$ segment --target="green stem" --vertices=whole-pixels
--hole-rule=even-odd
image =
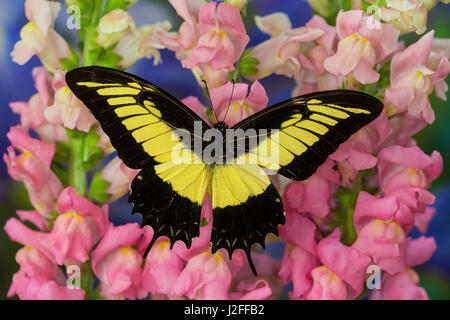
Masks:
[[[95,32],[97,26],[100,18],[101,12],[103,5],[103,0],[95,0],[91,2],[93,5],[92,11],[91,18],[88,25],[85,30],[85,33],[83,49],[83,66],[90,66],[95,64],[95,61],[91,59],[90,52],[92,48],[93,39]]]
[[[82,196],[85,196],[87,187],[86,174],[85,170],[83,167],[83,162],[85,161],[86,147],[85,139],[86,133],[74,131],[69,137],[70,152],[69,165],[69,184],[75,188],[77,193]]]
[[[95,294],[94,285],[95,277],[92,271],[92,269],[89,261],[87,261],[84,265],[81,271],[81,287],[85,292],[85,300],[91,300],[95,299]]]

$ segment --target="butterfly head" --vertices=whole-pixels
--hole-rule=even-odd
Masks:
[[[224,134],[229,127],[228,126],[224,121],[220,121],[215,123],[214,128],[219,130]]]

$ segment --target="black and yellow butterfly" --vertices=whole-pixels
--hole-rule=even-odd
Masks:
[[[226,248],[230,257],[235,249],[243,249],[248,258],[252,271],[256,273],[250,254],[252,245],[259,242],[264,248],[265,236],[269,233],[278,234],[278,227],[285,222],[283,207],[279,193],[261,168],[267,168],[293,180],[304,180],[311,176],[336,148],[358,130],[372,121],[380,114],[383,104],[374,97],[360,92],[343,90],[318,92],[286,100],[256,113],[234,125],[232,129],[255,129],[260,138],[255,146],[245,143],[243,148],[233,150],[235,158],[246,159],[251,155],[257,155],[257,164],[244,161],[229,164],[205,163],[198,151],[173,135],[182,130],[189,134],[193,142],[196,137],[202,139],[202,151],[215,141],[207,141],[194,132],[194,122],[200,123],[202,133],[211,128],[206,122],[177,99],[157,86],[129,73],[102,67],[83,67],[67,72],[66,79],[68,86],[81,101],[90,109],[110,139],[119,156],[128,167],[141,170],[133,180],[129,200],[134,205],[132,213],[139,212],[143,215],[142,225],[150,225],[154,230],[154,236],[145,254],[159,236],[168,236],[172,247],[175,241],[180,240],[190,247],[192,238],[199,236],[201,207],[206,193],[211,197],[213,212],[213,221],[211,239],[213,253],[220,248]],[[194,161],[173,161],[174,150],[179,151]],[[277,157],[266,156],[268,145],[276,145],[278,152]],[[218,122],[213,126],[226,134],[227,127],[224,122]],[[269,132],[264,136],[257,132]]]

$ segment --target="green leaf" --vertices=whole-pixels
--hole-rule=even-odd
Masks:
[[[60,163],[68,162],[70,157],[70,147],[68,143],[66,142],[61,141],[57,141],[55,144],[56,146],[56,150],[55,154],[53,158],[53,161]]]
[[[342,8],[344,11],[348,11],[352,9],[352,0],[342,0]]]
[[[259,63],[258,59],[255,58],[251,56],[251,54],[254,48],[250,48],[245,51],[241,57],[237,64],[237,69],[244,77],[248,77],[252,76],[258,72],[258,71],[257,67]]]
[[[89,193],[89,198],[103,203],[108,202],[111,197],[111,194],[105,192],[111,184],[109,182],[101,178],[102,171],[99,171],[95,173],[90,186]]]
[[[200,227],[202,227],[208,225],[208,223],[206,219],[207,218],[203,218],[200,222]]]
[[[112,48],[107,50],[103,50],[99,56],[98,59],[98,65],[111,68],[118,68],[119,63],[122,59],[122,57],[114,52]]]
[[[69,46],[69,50],[71,55],[71,57],[61,58],[59,61],[61,65],[61,68],[68,71],[79,67],[79,58],[77,53]]]
[[[62,165],[59,163],[52,161],[51,166],[51,170],[55,173],[58,178],[64,185],[68,185],[69,183],[69,177],[67,168],[66,168]]]
[[[132,5],[138,1],[136,0],[108,0],[106,4],[104,10],[104,14],[106,14],[111,11],[116,9],[120,9],[125,10],[129,8]]]
[[[87,160],[83,161],[83,163],[82,165],[84,170],[90,170],[94,168],[98,160],[102,159],[104,157],[103,150],[99,147],[89,147],[88,150],[89,155]]]

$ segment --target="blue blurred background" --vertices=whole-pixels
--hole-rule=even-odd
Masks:
[[[433,184],[432,191],[437,197],[435,205],[437,212],[426,234],[435,237],[439,248],[429,262],[417,269],[421,278],[421,285],[424,286],[432,299],[450,299],[450,171],[447,161],[450,157],[450,131],[447,124],[450,119],[450,104],[432,97],[432,104],[436,114],[436,122],[421,132],[416,137],[420,146],[428,155],[434,150],[440,151],[444,159],[444,171],[438,180]],[[12,113],[7,104],[12,101],[27,101],[35,92],[34,84],[31,74],[32,68],[41,64],[35,56],[24,67],[13,63],[9,57],[14,45],[19,39],[20,30],[27,22],[24,13],[23,1],[0,0],[0,106],[1,110],[0,123],[0,154],[3,155],[9,143],[6,137],[9,127],[20,122],[19,116]],[[15,252],[20,248],[19,244],[11,242],[3,230],[6,220],[15,215],[16,209],[31,209],[25,189],[21,183],[16,183],[9,178],[4,161],[0,162],[0,299],[4,299],[11,282],[11,277],[19,268],[14,258]],[[189,95],[196,95],[206,104],[208,104],[190,71],[182,68],[179,62],[169,50],[162,50],[162,64],[154,68],[152,60],[142,60],[128,70],[172,92],[176,97],[183,98]],[[300,0],[287,1],[253,0],[249,4],[247,17],[244,22],[251,39],[250,47],[268,38],[257,29],[251,17],[281,11],[289,15],[294,27],[302,26],[312,17],[312,11],[308,3]],[[130,12],[136,22],[137,26],[167,20],[171,22],[176,31],[181,21],[167,1],[159,0],[141,0],[130,8]],[[288,98],[295,85],[293,80],[277,76],[271,76],[261,81],[266,89],[269,97],[269,104]],[[429,13],[428,29],[436,29],[436,37],[450,38],[450,5],[440,4]],[[128,203],[123,199],[115,203],[110,208],[111,219],[118,224],[132,221]],[[73,44],[76,43],[76,32],[65,27],[67,16],[63,7],[54,28]],[[414,34],[403,38],[408,43],[417,40],[418,36]],[[412,236],[419,236],[414,231]]]

